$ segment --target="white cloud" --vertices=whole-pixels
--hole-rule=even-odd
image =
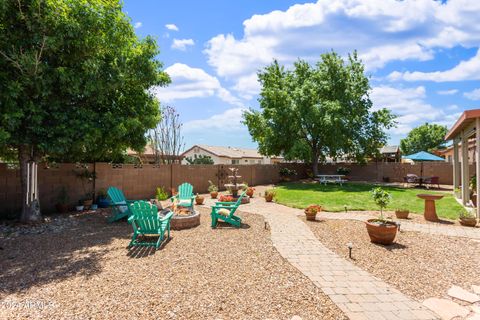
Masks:
[[[299,57],[312,61],[317,60],[320,54],[333,49],[343,55],[356,49],[369,70],[382,67],[388,62],[398,60],[416,60],[425,61],[433,58],[435,51],[440,48],[451,48],[455,46],[474,47],[480,45],[480,25],[477,20],[480,13],[480,1],[452,0],[445,3],[431,0],[407,0],[403,1],[391,0],[319,0],[315,3],[297,4],[284,11],[274,11],[260,15],[255,15],[244,21],[244,37],[236,38],[231,34],[220,34],[210,39],[205,50],[209,63],[215,70],[218,75],[230,79],[245,79],[276,58],[283,64],[289,65]],[[235,89],[247,88],[244,94],[251,95],[250,88],[239,80],[234,84]]]
[[[259,93],[261,88],[259,83],[258,80],[257,74],[253,73],[253,74],[241,77],[238,78],[236,84],[233,88],[233,90],[237,91],[240,95],[242,97],[245,99],[250,100],[253,96],[258,94]]]
[[[480,100],[480,87],[469,92],[465,92],[464,95],[467,98],[471,100]]]
[[[134,28],[137,29],[141,27],[142,27],[142,22],[137,22],[134,24]]]
[[[174,24],[166,24],[165,26],[168,30],[175,31],[179,31],[179,28]]]
[[[246,127],[241,123],[242,119],[242,113],[247,109],[239,107],[241,108],[234,108],[228,109],[220,114],[216,114],[210,117],[205,119],[193,120],[189,121],[184,124],[183,129],[186,133],[194,132],[199,130],[206,131],[210,130],[217,133],[224,131],[246,131]]]
[[[420,81],[448,82],[453,81],[476,80],[480,80],[480,48],[474,57],[468,60],[462,61],[452,68],[444,71],[426,72],[420,72],[416,71],[412,72],[400,72],[396,71],[391,73],[388,77],[391,80]]]
[[[391,133],[396,134],[406,134],[416,126],[422,123],[429,122],[435,123],[444,122],[447,116],[444,111],[431,105],[425,101],[426,95],[426,89],[422,86],[411,88],[396,88],[388,86],[379,86],[373,88],[370,96],[374,104],[375,109],[382,108],[387,108],[399,117],[395,120],[398,122],[397,128],[392,128]]]
[[[448,90],[441,90],[437,91],[437,94],[442,95],[453,95],[457,93],[458,93],[459,90],[457,89],[452,89]]]
[[[193,39],[173,39],[173,41],[171,47],[173,49],[184,51],[186,50],[187,46],[193,46],[195,43]]]
[[[168,87],[157,87],[154,91],[159,100],[163,102],[170,102],[176,100],[194,98],[198,98],[216,96],[222,100],[232,105],[240,106],[242,105],[239,99],[235,97],[226,89],[222,87],[218,79],[199,68],[193,68],[187,65],[179,63],[175,63],[164,70],[169,74],[172,82]]]

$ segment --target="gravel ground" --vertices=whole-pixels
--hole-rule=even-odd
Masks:
[[[479,255],[480,245],[478,241],[468,239],[425,234],[414,232],[401,232],[397,234],[396,243],[390,246],[377,245],[370,242],[364,222],[340,220],[330,220],[313,222],[307,221],[301,216],[321,242],[336,253],[348,259],[348,252],[347,243],[352,242],[353,246],[352,254],[353,258],[352,262],[408,295],[420,300],[435,296],[443,297],[452,285],[458,285],[469,291],[472,284],[480,285]]]
[[[304,319],[345,319],[343,313],[309,280],[282,258],[272,245],[268,231],[264,229],[263,217],[257,215],[241,214],[248,227],[237,230],[229,228],[210,229],[208,211],[202,209],[201,226],[193,229],[172,232],[172,239],[159,251],[143,249],[128,250],[126,247],[130,239],[131,227],[124,222],[107,224],[102,213],[72,216],[77,221],[61,232],[45,232],[41,234],[24,234],[14,237],[0,238],[0,319],[44,318],[49,319],[265,319],[289,319],[296,314]]]

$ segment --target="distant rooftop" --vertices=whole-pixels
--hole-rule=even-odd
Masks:
[[[236,158],[240,159],[241,158],[258,158],[260,159],[264,157],[259,153],[257,149],[240,148],[236,147],[226,146],[221,146],[197,145],[195,145],[185,151],[182,155],[196,147],[203,149],[217,156],[221,157]],[[275,158],[283,158],[281,157],[272,157]]]
[[[390,146],[385,146],[379,149],[379,151],[381,154],[394,153],[398,152],[399,150],[399,146],[397,145],[394,145]]]

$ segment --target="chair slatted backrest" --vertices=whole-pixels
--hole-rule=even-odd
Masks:
[[[130,205],[130,209],[134,217],[134,221],[140,230],[145,233],[151,232],[156,234],[160,226],[160,221],[158,217],[158,211],[157,207],[153,205],[146,201],[137,201]]]
[[[190,199],[193,195],[193,187],[191,184],[187,183],[184,183],[179,186],[179,191],[178,196],[179,194],[179,199]]]
[[[126,202],[126,199],[123,193],[120,189],[113,187],[109,187],[107,191],[107,194],[112,202],[116,204],[123,202]]]
[[[232,207],[232,210],[231,210],[229,215],[232,216],[233,216],[236,210],[240,205],[243,197],[244,197],[246,193],[246,189],[239,197],[235,203]]]

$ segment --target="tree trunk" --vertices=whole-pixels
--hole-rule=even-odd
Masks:
[[[31,162],[36,163],[31,151],[31,147],[26,145],[18,147],[18,153],[20,168],[22,199],[22,210],[20,216],[20,221],[24,223],[33,223],[40,222],[42,219],[38,197],[37,180],[37,174],[36,169],[32,170]]]
[[[314,179],[318,174],[318,151],[316,150],[312,150],[312,168]]]

